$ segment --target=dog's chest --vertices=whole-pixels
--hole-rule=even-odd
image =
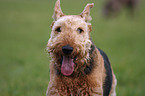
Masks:
[[[87,81],[83,81],[77,82],[74,80],[75,81],[67,82],[68,81],[62,82],[58,82],[56,86],[52,86],[54,87],[49,89],[51,89],[50,95],[51,94],[53,93],[54,95],[52,96],[102,96],[103,92],[102,93],[102,88],[99,86],[93,86],[95,87],[89,86],[91,85],[85,82]],[[52,90],[53,89],[55,90]]]
[[[57,92],[60,94],[58,95],[63,96],[102,96],[102,93],[100,89],[98,88],[93,88],[85,87],[82,87],[78,88],[68,88],[63,91],[62,90]]]

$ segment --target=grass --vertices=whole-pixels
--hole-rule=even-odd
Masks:
[[[53,13],[54,3],[55,5],[55,0],[0,0],[0,96],[45,96],[45,94],[49,80],[49,60],[48,56],[44,50],[50,35],[51,30],[49,26],[50,26],[52,21],[53,21],[51,17]],[[145,92],[145,75],[144,77],[145,69],[145,60],[144,62],[145,54],[145,18],[145,12],[144,14],[145,6],[145,2],[142,0],[142,1],[134,18],[130,18],[130,17],[126,10],[121,13],[118,17],[110,19],[105,19],[100,15],[103,1],[99,0],[92,0],[88,1],[78,0],[74,0],[70,1],[66,0],[61,0],[61,4],[63,12],[67,14],[80,14],[85,6],[89,2],[94,2],[95,4],[94,8],[91,11],[91,15],[93,19],[91,23],[93,30],[91,33],[94,42],[96,46],[104,50],[108,55],[112,64],[115,73],[118,80],[117,91],[117,96],[144,96]]]

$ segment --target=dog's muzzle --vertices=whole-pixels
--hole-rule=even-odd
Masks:
[[[62,53],[63,51],[64,56],[61,57],[63,57],[62,60],[61,69],[61,73],[66,76],[69,76],[73,73],[74,69],[74,64],[73,60],[75,59],[71,58],[72,57],[68,55],[72,55],[71,54],[73,51],[73,47],[72,47],[68,45],[67,46],[63,46],[62,49]]]

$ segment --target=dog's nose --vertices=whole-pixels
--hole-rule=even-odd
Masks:
[[[67,55],[71,54],[73,50],[73,47],[69,46],[63,46],[62,49],[63,53]]]

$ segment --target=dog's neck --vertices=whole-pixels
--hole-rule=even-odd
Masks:
[[[89,52],[89,58],[90,56],[88,64],[86,64],[86,69],[85,67],[84,72],[87,76],[87,74],[90,74],[93,69],[95,65],[94,64],[94,59],[96,56],[95,55],[97,54],[93,54],[96,52],[95,48],[96,48],[94,44],[91,45],[91,50]]]

